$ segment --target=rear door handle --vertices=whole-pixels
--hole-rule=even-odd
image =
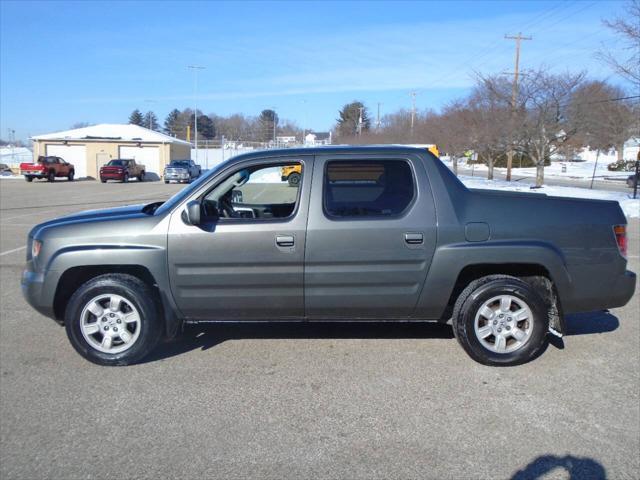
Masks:
[[[277,235],[276,238],[276,244],[281,247],[293,247],[294,245],[294,237],[289,235]]]
[[[421,233],[405,233],[404,237],[407,244],[422,244],[424,240],[423,238],[423,234]]]

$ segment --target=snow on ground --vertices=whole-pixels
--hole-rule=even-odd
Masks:
[[[458,178],[469,188],[500,190],[526,192],[546,194],[552,196],[609,200],[618,201],[625,215],[629,218],[640,218],[640,199],[633,199],[631,193],[627,193],[585,189],[585,188],[557,186],[550,186],[546,185],[538,189],[531,189],[532,183],[516,182],[509,182],[502,180],[488,180],[484,178],[467,176],[459,176]]]
[[[582,162],[567,162],[553,161],[550,166],[545,167],[544,172],[545,177],[561,177],[571,179],[579,179],[584,180],[591,179],[594,171],[595,160],[589,160]],[[625,179],[633,172],[620,172],[610,171],[606,168],[609,162],[601,157],[598,162],[595,173],[595,178],[601,180],[608,180]],[[487,166],[483,164],[467,165],[465,160],[458,160],[459,167],[473,170],[480,173],[484,173],[488,170]],[[530,168],[513,168],[513,176],[535,177],[536,173],[535,167]],[[446,157],[442,157],[443,162],[450,168],[452,164],[450,158]],[[495,168],[495,172],[506,173],[506,168]]]

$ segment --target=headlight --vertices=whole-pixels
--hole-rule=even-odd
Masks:
[[[31,253],[32,257],[32,258],[36,258],[39,254],[41,250],[42,244],[42,242],[38,240],[34,239],[32,243]]]

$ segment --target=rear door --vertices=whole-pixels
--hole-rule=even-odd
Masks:
[[[432,259],[436,241],[436,218],[432,192],[420,157],[328,155],[315,157],[305,257],[305,308],[307,317],[311,319],[342,318],[365,319],[407,319],[412,315]]]

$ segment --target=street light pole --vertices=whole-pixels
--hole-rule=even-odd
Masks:
[[[188,68],[194,71],[194,134],[195,150],[196,162],[198,159],[198,137],[197,114],[197,90],[198,84],[197,82],[198,70],[202,70],[207,67],[196,65],[189,65]]]

